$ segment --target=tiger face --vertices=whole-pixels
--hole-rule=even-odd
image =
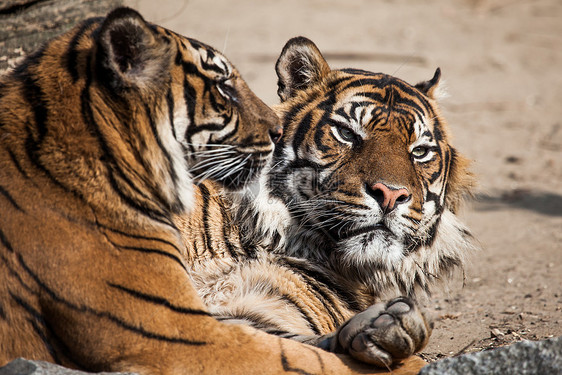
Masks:
[[[151,119],[155,130],[166,128],[171,130],[159,134],[163,142],[178,142],[187,162],[188,168],[197,182],[209,178],[221,182],[228,188],[238,189],[253,177],[268,160],[273,147],[273,141],[280,137],[281,129],[274,113],[251,91],[234,66],[217,50],[196,40],[184,37],[161,27],[147,23],[139,16],[122,17],[120,11],[112,13],[101,28],[95,69],[99,82],[104,82],[109,91],[107,100],[126,104],[127,108],[135,108],[139,102],[155,103],[154,107],[138,108],[138,113]]]
[[[275,115],[249,88],[238,72],[225,57],[211,47],[190,39],[182,42],[185,49],[175,57],[175,65],[181,65],[182,71],[178,73],[183,79],[183,84],[174,87],[185,101],[181,101],[174,112],[179,114],[175,129],[185,147],[189,168],[198,182],[208,178],[221,182],[228,188],[237,189],[244,185],[257,174],[269,159],[275,141],[281,136],[281,128]],[[189,106],[190,102],[205,102],[206,106]]]
[[[277,145],[267,179],[269,194],[282,201],[292,221],[287,239],[292,255],[321,258],[359,272],[370,273],[376,268],[398,269],[405,258],[425,247],[431,247],[439,231],[457,230],[462,236],[464,226],[457,226],[453,214],[462,195],[470,190],[471,176],[465,169],[467,163],[449,143],[446,124],[433,97],[440,78],[439,68],[430,81],[413,86],[397,78],[384,74],[351,69],[331,70],[315,45],[306,38],[295,38],[287,43],[276,65],[279,81],[279,95],[282,101],[277,109],[284,127],[284,135]]]

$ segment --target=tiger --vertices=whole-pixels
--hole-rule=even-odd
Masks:
[[[16,357],[42,360],[85,371],[119,371],[143,374],[283,374],[295,372],[314,374],[360,374],[366,367],[346,356],[338,356],[304,344],[269,335],[249,327],[224,324],[214,318],[195,291],[188,272],[186,250],[173,217],[191,211],[196,203],[194,178],[211,178],[225,189],[236,190],[248,183],[267,162],[282,131],[276,114],[253,93],[227,58],[211,47],[148,22],[132,8],[116,8],[105,17],[89,19],[49,42],[0,79],[0,367]],[[213,156],[217,147],[225,152],[224,157]]]
[[[450,144],[449,130],[437,103],[441,73],[439,67],[431,80],[412,85],[393,76],[356,69],[332,70],[315,44],[307,38],[299,37],[287,41],[276,64],[280,104],[274,107],[281,120],[284,132],[276,144],[271,162],[264,169],[258,182],[239,192],[227,192],[210,181],[197,185],[197,203],[192,215],[175,218],[188,250],[188,262],[193,283],[212,314],[221,321],[252,326],[269,333],[320,347],[328,351],[348,354],[361,361],[381,367],[391,366],[421,350],[427,343],[433,327],[432,322],[416,301],[430,294],[433,288],[463,266],[465,257],[478,247],[473,236],[456,214],[464,199],[470,196],[475,184],[469,161]]]

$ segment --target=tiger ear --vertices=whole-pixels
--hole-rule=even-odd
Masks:
[[[282,102],[292,97],[299,91],[310,87],[318,83],[330,72],[330,68],[316,45],[310,40],[304,37],[296,37],[289,40],[284,47],[276,64],[276,71],[278,78],[278,94]]]
[[[101,77],[115,89],[132,87],[147,88],[164,78],[171,61],[171,50],[170,43],[159,37],[153,29],[151,25],[147,23],[139,13],[132,9],[123,7],[115,10],[108,14],[100,30],[98,38],[97,64],[98,72],[109,77]]]
[[[415,85],[415,87],[429,97],[433,99],[437,99],[440,79],[441,77],[441,71],[439,67],[436,70],[432,79],[428,81],[424,81],[419,83]]]

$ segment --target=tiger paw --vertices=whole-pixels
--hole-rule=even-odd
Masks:
[[[422,349],[427,344],[433,326],[412,300],[404,297],[399,297],[388,302],[375,304],[352,318],[341,327],[336,334],[338,348],[335,350],[346,353],[361,361],[383,367],[387,367],[398,361],[407,357]]]

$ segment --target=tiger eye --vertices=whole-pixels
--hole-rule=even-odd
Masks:
[[[353,142],[355,139],[355,135],[350,129],[343,127],[339,126],[341,127],[337,127],[338,134],[340,135],[343,140],[349,142]]]
[[[418,158],[422,158],[428,154],[429,150],[427,147],[422,146],[418,146],[413,149],[411,153],[413,157]]]

